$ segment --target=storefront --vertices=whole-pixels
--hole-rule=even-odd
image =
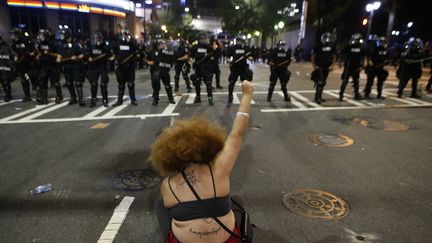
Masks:
[[[6,0],[0,7],[0,32],[4,35],[13,27],[21,27],[31,34],[35,34],[40,28],[48,28],[54,31],[65,27],[71,29],[76,32],[91,33],[97,31],[102,31],[106,33],[114,33],[121,29],[126,28],[134,32],[135,30],[135,6],[132,1],[122,0],[117,0],[113,1],[107,0],[52,0],[48,1],[18,0]]]

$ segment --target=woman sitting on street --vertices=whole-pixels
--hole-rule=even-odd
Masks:
[[[225,226],[239,236],[241,231],[236,223],[236,217],[233,211],[235,205],[231,205],[230,184],[230,175],[236,162],[241,146],[244,134],[248,124],[251,101],[255,85],[247,81],[242,82],[242,96],[238,112],[236,114],[230,134],[226,136],[224,129],[202,117],[195,117],[190,119],[177,121],[172,127],[166,128],[153,144],[150,156],[154,169],[162,175],[166,176],[161,185],[162,198],[156,199],[155,208],[160,228],[166,242],[195,242],[200,243],[213,242],[240,242],[239,238],[227,231],[211,217],[217,217]],[[203,202],[198,201],[180,171],[184,171],[186,177]],[[202,206],[204,201],[208,208]],[[235,198],[236,202],[240,199]]]

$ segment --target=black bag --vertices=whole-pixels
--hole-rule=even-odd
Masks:
[[[315,82],[315,83],[319,81],[318,80],[320,75],[319,71],[320,72],[318,69],[314,69],[311,73],[311,80]]]
[[[239,209],[242,213],[240,229],[240,235],[237,234],[232,231],[225,225],[215,216],[212,216],[213,219],[227,232],[231,234],[231,235],[240,239],[242,243],[250,243],[252,242],[253,234],[253,229],[254,225],[250,223],[250,218],[248,212],[236,202],[232,199],[231,200],[232,202],[237,205]],[[212,214],[212,212],[202,200],[197,193],[193,187],[190,183],[185,174],[184,171],[180,171],[185,181],[194,195],[204,208]]]

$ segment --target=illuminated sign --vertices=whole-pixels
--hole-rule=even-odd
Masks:
[[[18,0],[7,0],[8,6],[17,7],[23,7],[44,8],[62,10],[77,11],[87,13],[92,13],[108,15],[117,17],[126,18],[126,13],[121,11],[100,7],[99,6],[95,7],[90,4],[82,4],[70,3],[73,2],[84,2],[82,1],[73,1],[63,2],[62,0],[56,1],[40,1]],[[91,2],[100,2],[102,1],[94,0]],[[118,1],[121,2],[123,1]]]
[[[90,5],[95,6],[93,5],[98,5],[102,7],[106,7],[117,8],[123,10],[130,11],[134,12],[135,8],[134,2],[126,0],[57,0],[60,2],[73,2],[79,5],[81,4]]]

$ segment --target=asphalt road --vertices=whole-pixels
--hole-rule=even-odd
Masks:
[[[340,83],[340,68],[330,74],[324,97],[328,100],[319,107],[312,102],[313,86],[308,76],[311,71],[310,63],[295,63],[290,66],[292,77],[288,85],[293,102],[285,103],[279,92],[274,94],[273,103],[265,101],[269,72],[268,67],[262,64],[252,65],[257,88],[248,131],[232,177],[232,193],[242,196],[256,226],[254,242],[430,242],[432,237],[432,96],[423,92],[421,100],[395,98],[396,81],[393,68],[385,87],[387,99],[383,101],[374,100],[357,102],[350,99],[340,103],[335,96]],[[140,191],[125,191],[112,188],[121,172],[129,172],[129,177],[150,166],[147,161],[150,146],[162,129],[177,119],[203,114],[224,126],[229,130],[238,105],[226,106],[228,68],[222,64],[223,90],[216,90],[214,106],[209,106],[203,94],[203,104],[190,104],[194,94],[178,93],[176,105],[170,105],[164,96],[157,107],[151,107],[151,89],[148,70],[138,70],[136,84],[139,103],[135,108],[127,104],[120,108],[94,108],[60,105],[36,106],[35,102],[22,103],[18,100],[22,93],[18,82],[13,83],[13,93],[16,101],[8,104],[0,103],[0,242],[97,242],[101,239],[112,239],[116,242],[162,242],[153,209],[153,202],[159,196],[158,185]],[[282,199],[300,189],[314,189],[328,192],[347,202],[349,210],[342,218],[335,220],[320,220],[295,214],[282,205]],[[319,193],[317,198],[302,196],[288,202],[308,205],[305,214],[316,217],[320,215],[334,217],[333,213],[324,213],[327,209],[334,212],[342,210],[337,200],[327,199]],[[29,195],[32,188],[52,182],[53,190],[36,196]],[[341,139],[332,135],[343,135],[351,146],[325,146],[319,142],[325,141],[338,145]],[[110,102],[115,101],[116,85],[114,76],[110,74]],[[124,177],[133,186],[139,186],[140,178]],[[158,183],[158,177],[145,177],[148,183]],[[86,94],[91,93],[87,81],[85,87]],[[122,201],[126,197],[134,197],[133,201]],[[428,78],[426,71],[422,83]],[[54,90],[50,90],[50,96],[54,97]],[[361,87],[366,83],[362,76]],[[186,89],[181,81],[181,91]],[[353,94],[349,88],[346,94]]]

